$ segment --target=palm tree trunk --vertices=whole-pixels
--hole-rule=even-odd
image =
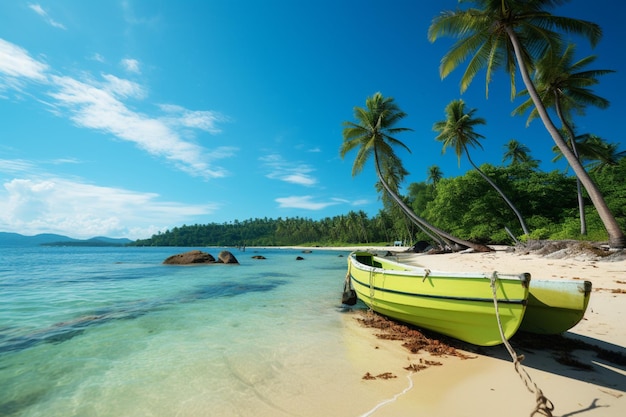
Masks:
[[[555,91],[555,106],[557,114],[563,126],[566,130],[570,138],[571,147],[574,154],[579,161],[580,159],[576,147],[575,139],[575,135],[571,127],[567,122],[563,116],[560,104],[560,101],[557,93]],[[579,178],[577,176],[576,180],[577,190],[577,195],[579,210],[579,214],[581,226],[580,232],[583,236],[587,234],[586,221],[584,202],[582,191],[581,183]]]
[[[485,245],[473,243],[456,237],[430,224],[425,220],[415,214],[406,204],[391,188],[384,179],[380,171],[377,154],[375,149],[375,160],[376,172],[379,180],[387,192],[411,220],[429,235],[433,238],[431,234],[425,231],[424,228],[448,241],[464,247],[473,249],[480,252],[488,252],[493,250]],[[455,245],[450,245],[453,250]]]
[[[613,248],[622,248],[626,247],[626,238],[614,216],[611,212],[598,187],[593,181],[580,162],[569,148],[550,118],[530,78],[526,65],[522,56],[519,41],[515,33],[511,27],[507,26],[506,30],[515,52],[517,63],[525,85],[542,121],[558,147],[585,188],[597,211],[606,229],[609,239],[609,246]]]
[[[469,151],[465,145],[464,147],[465,153],[470,163],[477,171],[481,176],[484,179],[494,188],[512,210],[517,217],[519,221],[523,231],[525,235],[529,236],[530,234],[529,230],[521,214],[513,204],[506,196],[500,188],[485,174],[478,168],[473,161],[470,156]]]

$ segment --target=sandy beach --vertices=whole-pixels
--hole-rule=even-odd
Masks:
[[[626,416],[626,324],[626,260],[599,257],[587,252],[560,250],[549,254],[498,247],[494,252],[480,253],[417,254],[403,252],[401,247],[358,248],[390,252],[401,262],[417,264],[436,270],[514,273],[529,272],[534,278],[551,279],[584,279],[593,282],[593,291],[585,317],[579,324],[563,335],[566,341],[576,340],[582,342],[572,351],[565,352],[549,345],[564,340],[560,336],[556,339],[517,340],[516,335],[511,342],[518,354],[524,354],[523,368],[554,406],[552,416]],[[349,338],[360,342],[350,344],[357,367],[362,367],[362,375],[375,377],[360,382],[376,391],[376,404],[369,399],[358,402],[361,416],[456,416],[529,416],[535,408],[535,397],[516,372],[510,356],[504,346],[479,348],[444,340],[461,353],[461,357],[451,355],[433,356],[427,353],[412,354],[397,340],[385,340],[375,336],[380,331],[362,326],[356,314],[346,322]],[[607,361],[598,351],[618,353]],[[419,371],[409,365],[430,364]]]

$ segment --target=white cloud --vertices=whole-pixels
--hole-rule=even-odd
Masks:
[[[12,174],[27,172],[31,171],[35,166],[31,162],[23,160],[12,160],[0,159],[0,172]]]
[[[51,18],[45,10],[38,4],[29,4],[28,7],[40,16],[43,17],[46,22],[52,26],[61,29],[65,30],[66,28],[63,24],[58,22]]]
[[[100,54],[98,53],[94,53],[89,59],[102,63],[106,62],[104,57]]]
[[[0,230],[16,232],[29,235],[48,232],[64,234],[79,238],[87,238],[102,235],[113,237],[146,238],[158,231],[183,223],[194,217],[210,214],[219,208],[216,204],[190,205],[159,201],[159,195],[152,193],[141,193],[119,188],[99,186],[61,178],[16,178],[4,183],[4,189],[0,189]]]
[[[26,50],[16,45],[6,41],[0,38],[0,76],[5,75],[5,76],[31,79],[37,81],[45,81],[47,77],[45,74],[48,68],[47,65],[32,58],[30,56]]]
[[[227,172],[222,168],[211,165],[210,161],[232,155],[234,148],[218,148],[216,153],[210,153],[205,149],[191,142],[183,140],[177,131],[171,127],[176,123],[170,123],[131,110],[119,99],[128,97],[141,98],[143,93],[136,83],[120,79],[113,76],[105,76],[107,83],[100,85],[96,83],[82,82],[69,77],[52,76],[53,83],[59,89],[49,94],[56,100],[56,106],[70,110],[70,117],[78,126],[103,131],[124,140],[132,142],[149,153],[166,159],[173,163],[181,170],[191,175],[206,178],[213,178],[225,176]]]
[[[142,73],[141,72],[139,66],[139,61],[135,59],[130,59],[126,58],[128,59],[122,59],[121,62],[122,67],[127,71],[130,72],[138,74]]]
[[[178,169],[190,175],[207,179],[227,176],[227,170],[215,165],[215,161],[233,156],[237,148],[224,146],[209,150],[191,141],[195,136],[193,129],[200,130],[215,134],[221,132],[216,124],[228,120],[217,112],[207,111],[192,111],[176,105],[160,106],[168,112],[164,117],[157,117],[135,111],[126,104],[126,100],[143,100],[148,93],[138,83],[120,78],[110,74],[102,74],[102,80],[87,79],[82,81],[68,76],[53,74],[46,65],[30,57],[27,51],[13,44],[0,39],[0,92],[4,88],[20,89],[22,80],[45,82],[52,90],[47,94],[55,100],[48,103],[58,116],[69,118],[79,127],[97,130],[131,142],[152,155],[166,159]]]
[[[174,126],[180,126],[188,128],[196,128],[214,134],[220,133],[222,131],[216,126],[220,122],[225,122],[229,120],[219,113],[212,111],[195,111],[189,110],[177,105],[165,104],[161,104],[159,107],[168,114],[162,119]]]
[[[307,164],[290,162],[286,161],[278,154],[271,154],[260,158],[260,160],[264,162],[265,166],[270,169],[270,173],[266,175],[269,179],[274,179],[298,185],[311,186],[317,184],[317,179],[309,174],[316,170]]]
[[[351,205],[354,206],[361,206],[365,205],[370,204],[369,200],[363,199],[359,199],[351,201]]]
[[[128,80],[122,79],[110,74],[103,74],[102,76],[106,81],[106,83],[101,84],[104,89],[116,96],[124,98],[132,98],[143,99],[146,94],[143,88],[138,84]]]
[[[330,206],[339,204],[337,200],[322,202],[317,202],[313,201],[313,197],[309,195],[305,196],[293,196],[275,199],[275,201],[279,203],[279,208],[294,208],[312,210],[320,210]]]

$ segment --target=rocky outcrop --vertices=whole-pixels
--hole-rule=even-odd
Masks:
[[[169,257],[163,262],[164,264],[177,265],[204,264],[239,264],[239,262],[231,252],[225,251],[220,252],[217,261],[211,254],[198,250],[193,250],[191,251],[175,255]]]
[[[216,259],[210,254],[199,250],[193,250],[191,251],[174,255],[169,257],[163,262],[164,264],[177,265],[202,264],[207,264],[216,263]]]
[[[218,263],[231,264],[236,264],[240,263],[238,261],[232,253],[228,251],[221,251],[218,255]]]

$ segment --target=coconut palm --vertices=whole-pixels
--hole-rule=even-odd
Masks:
[[[604,109],[610,105],[609,101],[597,95],[589,88],[599,83],[598,77],[606,74],[613,73],[613,70],[584,70],[585,67],[596,60],[596,56],[592,55],[575,62],[573,60],[576,49],[575,45],[569,44],[566,49],[547,53],[537,61],[536,68],[533,79],[533,83],[542,102],[546,108],[554,108],[563,126],[571,138],[574,134],[571,130],[572,116],[573,111],[579,115],[584,115],[587,106],[592,106]],[[527,125],[539,115],[530,97],[513,111],[513,115],[521,115],[530,110]],[[519,96],[528,96],[528,89],[520,91]]]
[[[619,144],[605,142],[604,140],[594,135],[589,135],[589,137],[584,140],[583,144],[586,145],[590,142],[598,143],[599,148],[595,153],[594,157],[587,157],[588,162],[587,165],[589,172],[598,173],[603,171],[609,167],[618,165],[620,160],[626,156],[626,151],[622,151],[618,152]]]
[[[608,233],[610,246],[617,248],[626,247],[626,238],[600,191],[553,123],[530,77],[530,73],[534,67],[536,59],[547,53],[554,53],[563,42],[557,30],[562,30],[569,34],[581,35],[589,39],[593,46],[598,42],[602,34],[600,27],[596,24],[587,21],[551,15],[547,10],[566,1],[544,0],[473,0],[477,8],[444,12],[434,18],[428,32],[429,39],[433,42],[442,36],[448,35],[459,38],[441,60],[440,74],[443,79],[468,58],[469,62],[461,80],[461,92],[465,91],[477,73],[486,67],[486,93],[494,71],[503,66],[509,75],[511,86],[511,98],[515,97],[515,78],[517,69],[544,125],[587,191]]]
[[[435,165],[428,167],[428,174],[427,181],[433,185],[434,186],[436,186],[439,181],[443,178],[443,173],[440,168],[436,165]]]
[[[534,160],[530,155],[530,149],[515,139],[512,139],[504,145],[505,151],[503,157],[502,162],[511,161],[511,165],[515,165],[523,163],[531,163],[535,166],[538,166],[538,161]]]
[[[586,107],[591,105],[603,109],[609,107],[609,101],[593,93],[589,87],[598,84],[598,77],[613,72],[612,70],[583,70],[587,65],[595,62],[596,56],[592,55],[575,62],[573,60],[576,48],[574,44],[570,44],[563,51],[559,50],[547,53],[537,61],[535,74],[533,82],[544,106],[548,108],[554,108],[563,128],[567,134],[569,143],[575,156],[580,160],[572,125],[572,112],[583,115]],[[529,98],[513,111],[513,115],[520,115],[530,110],[527,124],[539,116],[531,98]],[[587,234],[581,182],[577,177],[577,190],[582,236]],[[522,90],[519,95],[528,97],[528,90]]]
[[[493,187],[509,206],[518,218],[524,234],[529,235],[530,233],[520,213],[499,187],[485,174],[479,168],[471,158],[468,147],[476,147],[483,148],[479,141],[485,137],[478,133],[474,130],[474,126],[487,124],[484,118],[473,117],[477,109],[465,110],[465,101],[460,100],[454,100],[447,105],[445,111],[446,115],[446,119],[435,123],[432,129],[440,133],[435,139],[443,143],[442,154],[449,147],[453,148],[460,164],[461,156],[465,155],[472,166],[480,175],[484,179]]]
[[[622,151],[618,152],[619,144],[610,143],[601,138],[596,135],[590,134],[583,134],[575,137],[576,145],[580,158],[589,170],[589,172],[601,172],[610,166],[615,166],[619,164],[620,159],[626,157],[626,151]],[[563,156],[555,145],[552,150],[557,154],[553,160],[558,162]]]
[[[388,194],[402,209],[405,214],[410,217],[412,221],[430,232],[445,239],[446,241],[466,247],[472,247],[478,250],[488,250],[488,248],[457,238],[430,224],[413,212],[397,193],[398,184],[390,184],[386,181],[392,178],[401,178],[404,171],[401,161],[394,152],[394,147],[400,147],[410,151],[404,143],[392,136],[412,129],[394,126],[407,115],[395,103],[393,97],[384,98],[380,92],[366,99],[366,108],[354,107],[354,116],[357,122],[344,122],[343,143],[340,149],[340,154],[343,159],[348,152],[358,148],[352,171],[353,176],[361,172],[368,159],[373,155],[376,172],[379,182]]]

